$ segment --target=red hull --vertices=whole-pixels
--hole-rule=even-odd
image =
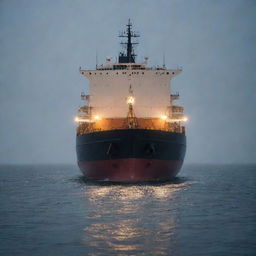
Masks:
[[[124,182],[142,182],[146,181],[167,180],[176,176],[180,169],[182,165],[183,161],[166,160],[150,159],[132,158],[123,159],[103,160],[94,161],[78,162],[79,167],[86,178],[96,180],[106,180]]]

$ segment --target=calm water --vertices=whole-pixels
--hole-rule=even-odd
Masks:
[[[211,255],[256,255],[256,165],[188,165],[184,167],[178,178],[172,182],[160,184],[146,184],[130,185],[90,183],[83,181],[76,166],[58,165],[52,165],[24,166],[0,166],[0,255],[150,255],[182,255],[186,256]]]

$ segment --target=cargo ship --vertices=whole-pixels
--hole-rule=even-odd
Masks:
[[[138,33],[133,32],[130,19],[125,30],[119,34],[120,38],[125,38],[125,42],[121,42],[123,49],[119,54],[118,59],[114,62],[108,57],[103,65],[96,65],[96,69],[79,69],[81,75],[85,76],[89,81],[89,94],[81,93],[82,105],[79,109],[76,117],[77,127],[76,146],[78,165],[81,171],[87,179],[108,181],[127,182],[162,181],[168,180],[176,176],[182,166],[186,149],[185,123],[187,119],[184,115],[182,106],[175,105],[174,101],[179,99],[179,93],[171,93],[171,79],[181,73],[182,69],[167,69],[164,63],[160,66],[148,67],[148,58],[146,57],[140,62],[136,62],[135,45],[134,38],[140,37]]]

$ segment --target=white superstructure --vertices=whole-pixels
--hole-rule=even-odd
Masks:
[[[80,73],[89,79],[90,106],[92,107],[92,115],[100,116],[103,118],[122,118],[127,116],[127,108],[126,99],[130,87],[132,88],[135,99],[134,110],[136,117],[149,118],[156,118],[165,115],[169,116],[171,101],[170,93],[171,91],[171,86],[170,82],[172,77],[178,75],[181,71],[180,69],[172,70],[168,70],[164,68],[147,68],[145,63],[109,63],[108,60],[106,64],[99,67],[95,70],[80,70]]]

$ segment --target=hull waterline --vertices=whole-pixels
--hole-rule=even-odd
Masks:
[[[81,171],[87,179],[94,180],[99,180],[123,182],[133,182],[156,181],[161,181],[168,180],[176,176],[180,169],[182,165],[183,161],[175,161],[152,159],[147,159],[129,158],[127,159],[123,159],[107,160],[88,162],[78,162]]]

